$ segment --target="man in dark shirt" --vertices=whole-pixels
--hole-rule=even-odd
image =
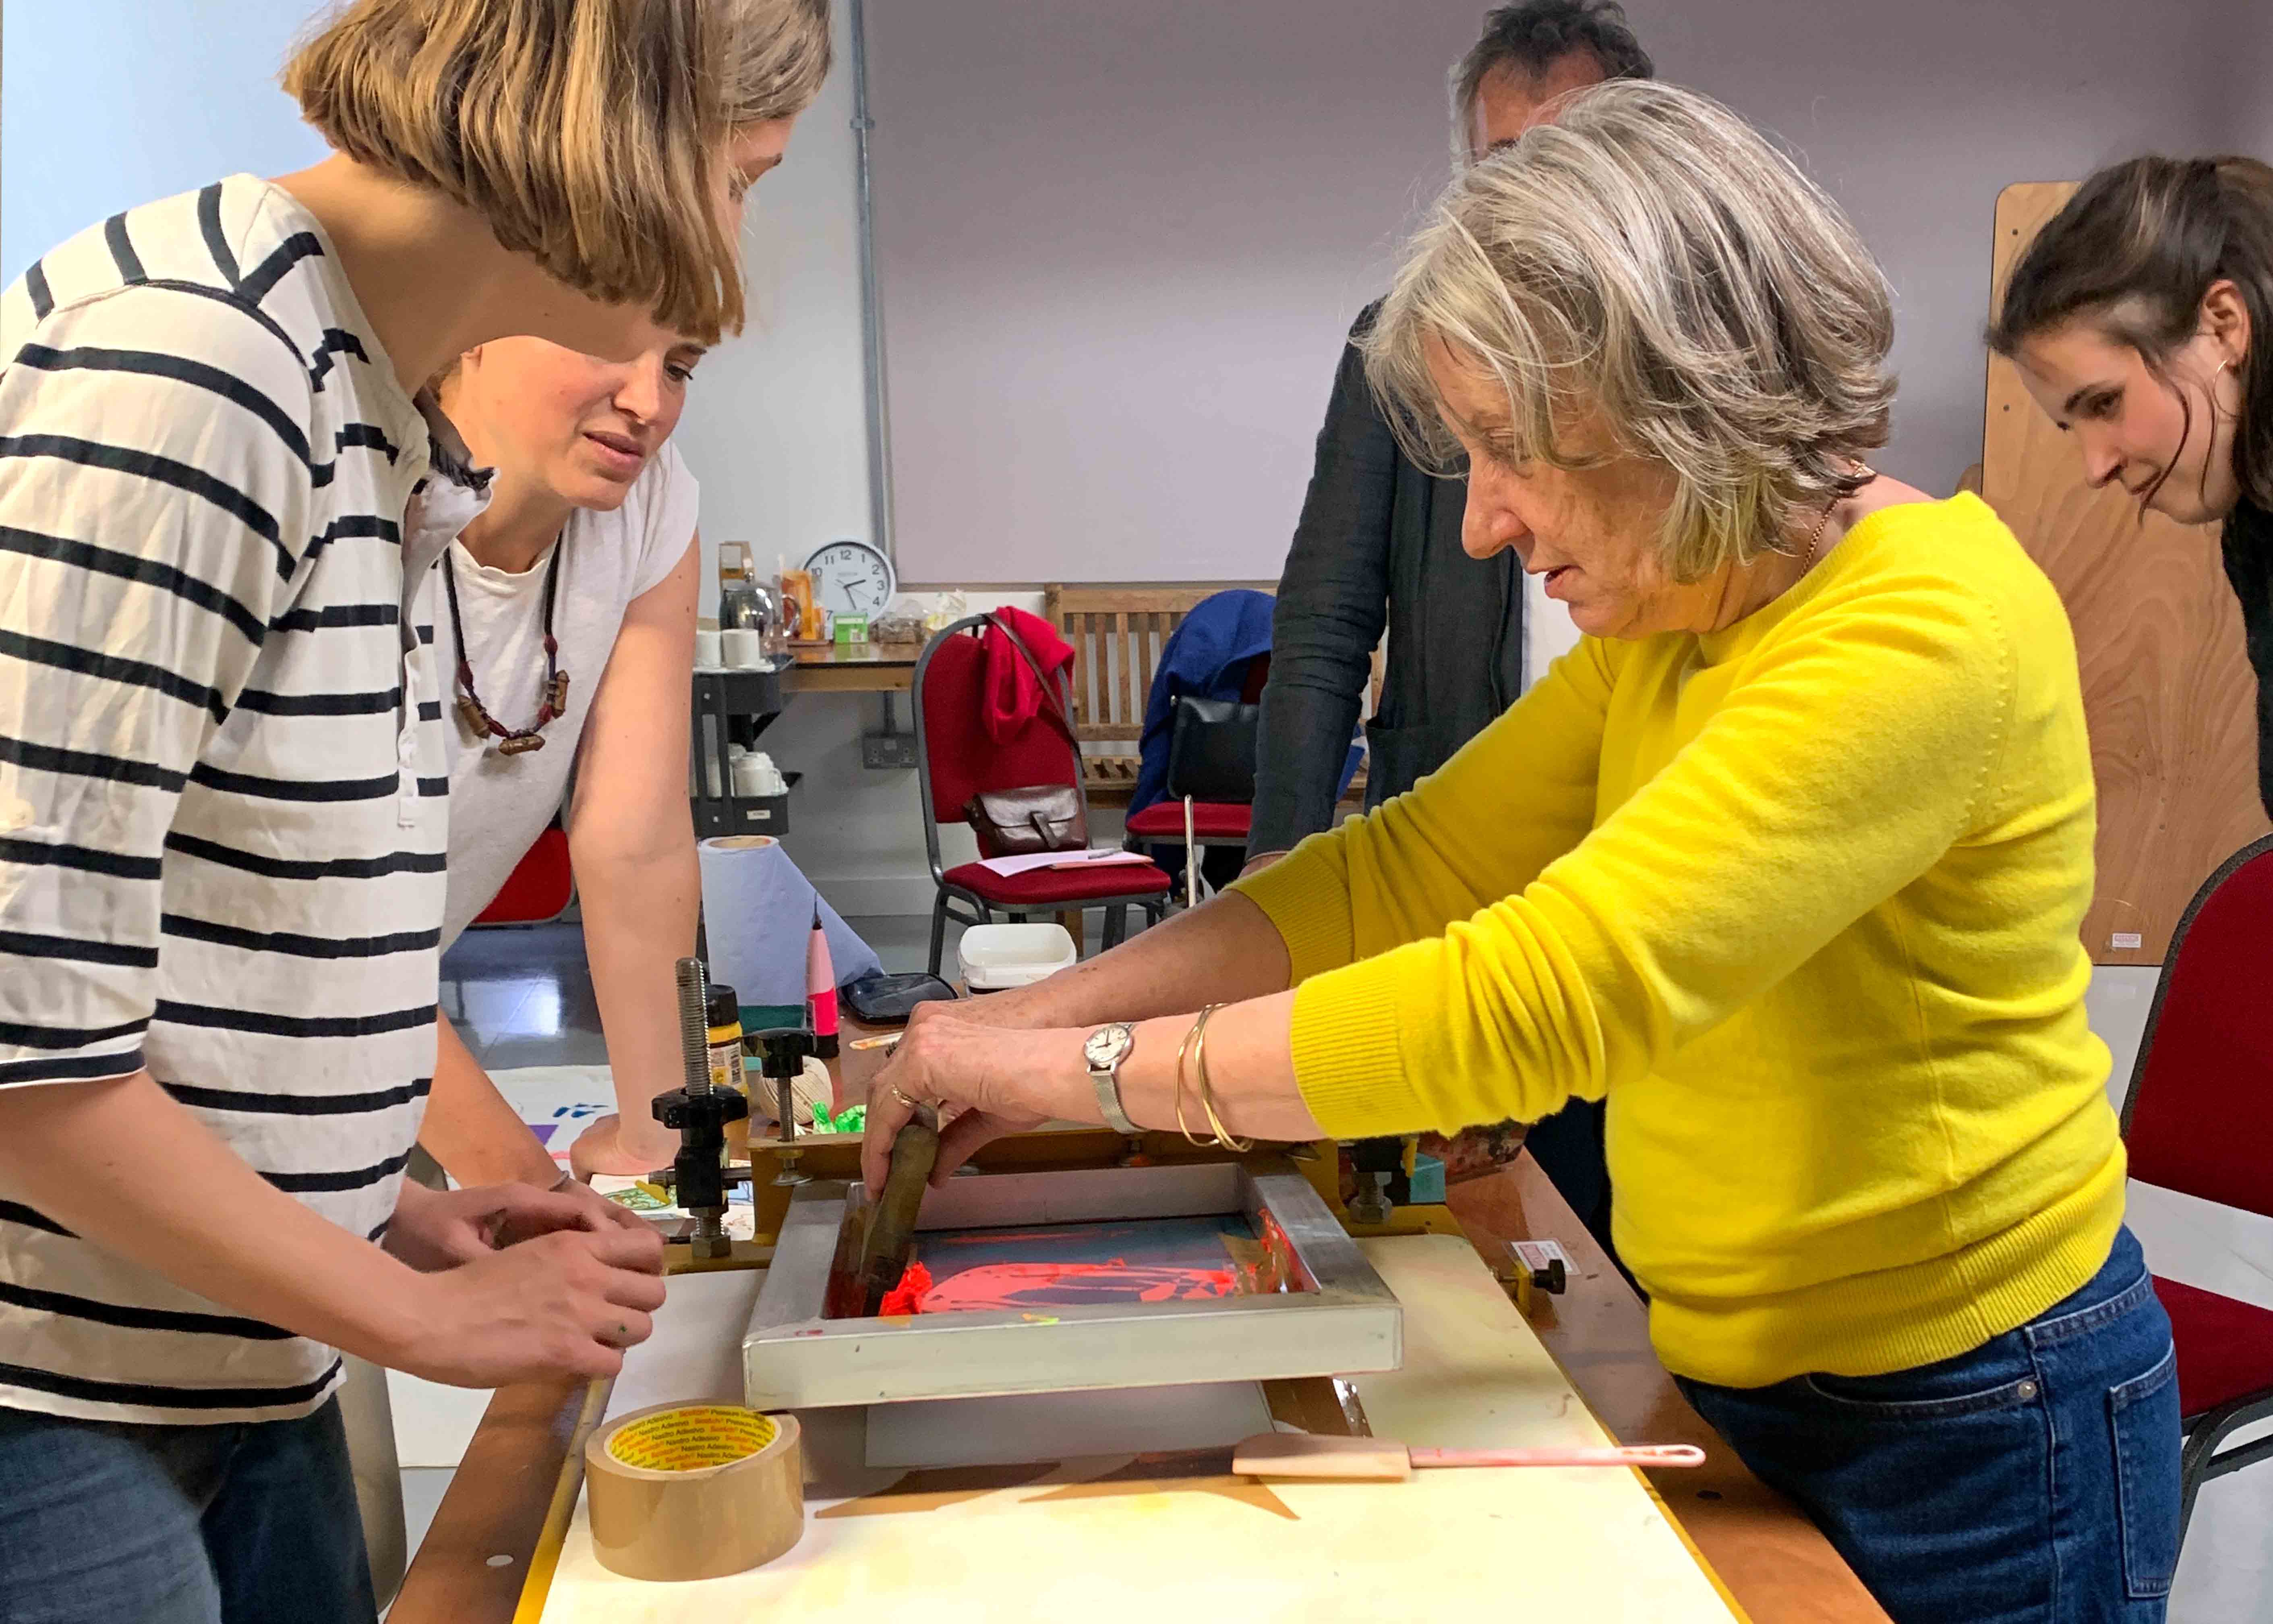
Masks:
[[[1367,733],[1369,809],[1437,768],[1517,698],[1525,682],[1521,568],[1512,550],[1483,560],[1468,558],[1460,544],[1466,481],[1435,477],[1405,459],[1368,387],[1355,346],[1345,348],[1317,444],[1314,471],[1280,584],[1273,623],[1272,661],[1264,694],[1249,868],[1265,864],[1332,822],[1339,781],[1376,647],[1388,630],[1384,683]],[[1564,93],[1613,78],[1651,78],[1654,66],[1612,0],[1528,0],[1488,12],[1482,35],[1452,72],[1457,143],[1470,162],[1517,137]],[[1610,1244],[1602,1104],[1577,1101],[1527,1133],[1534,1155],[1606,1249]],[[1362,311],[1351,332],[1354,340],[1369,327],[1378,304]]]

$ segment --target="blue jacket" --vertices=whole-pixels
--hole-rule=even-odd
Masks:
[[[1274,601],[1271,595],[1253,590],[1234,589],[1213,594],[1195,606],[1168,637],[1150,689],[1140,746],[1140,767],[1127,810],[1135,814],[1165,796],[1174,702],[1181,694],[1228,701],[1241,698],[1250,660],[1271,649]]]

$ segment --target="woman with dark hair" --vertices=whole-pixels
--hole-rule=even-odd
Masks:
[[[2061,429],[2078,434],[2093,485],[2120,484],[2142,507],[2186,523],[2222,523],[2224,567],[2241,605],[2248,655],[2258,677],[2259,785],[2264,805],[2273,812],[2273,343],[2262,342],[2273,328],[2273,166],[2242,156],[2182,160],[2146,155],[2093,176],[2035,239],[2014,273],[1987,342],[2016,365],[2031,395]]]

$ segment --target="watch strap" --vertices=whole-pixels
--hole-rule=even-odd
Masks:
[[[1110,1066],[1090,1065],[1089,1070],[1097,1101],[1106,1123],[1116,1133],[1136,1138],[1142,1132],[1125,1112],[1120,1096],[1118,1075],[1121,1065],[1133,1050],[1133,1033]]]

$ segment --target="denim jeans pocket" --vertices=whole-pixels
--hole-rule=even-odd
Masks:
[[[2109,1389],[2108,1396],[2127,1596],[2136,1600],[2166,1596],[2171,1589],[2179,1546],[2180,1462],[2178,1447],[2180,1417],[2174,1350],[2170,1350],[2148,1372]]]
[[[1882,1374],[1858,1377],[1815,1372],[1802,1378],[1811,1393],[1834,1415],[1857,1420],[1923,1421],[1955,1417],[2014,1408],[2040,1400],[2040,1376],[2028,1351],[2007,1335],[1954,1357]]]
[[[1828,1402],[1834,1411],[1886,1421],[1943,1419],[2018,1407],[2039,1399],[2041,1384],[2033,1377],[2022,1377],[1969,1391],[1948,1393],[1923,1389],[1904,1380],[1911,1372],[1897,1372],[1889,1377],[1849,1378],[1812,1373],[1804,1379],[1816,1397]]]

